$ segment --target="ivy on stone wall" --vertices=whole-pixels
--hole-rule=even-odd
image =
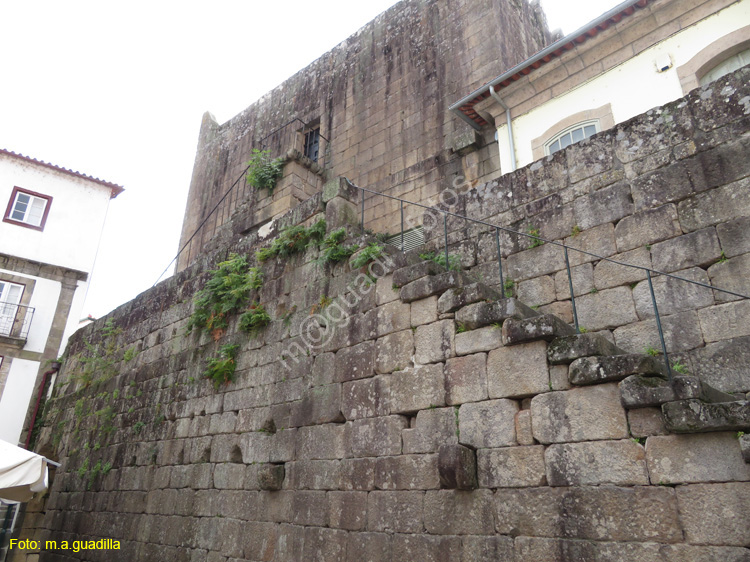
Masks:
[[[278,180],[282,175],[285,162],[283,158],[272,159],[268,150],[253,149],[250,160],[246,164],[248,167],[246,178],[247,183],[258,189],[268,189],[271,193],[275,187]]]

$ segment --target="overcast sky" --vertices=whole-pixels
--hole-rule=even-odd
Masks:
[[[118,2],[41,0],[29,1],[0,0],[0,50],[4,53],[0,94],[0,147],[123,185],[127,191],[112,201],[83,315],[101,316],[152,286],[176,253],[202,114],[210,110],[222,124],[268,91],[339,43],[393,4],[395,0],[335,0],[267,2],[243,0]],[[618,3],[614,0],[542,0],[551,27],[568,34]]]

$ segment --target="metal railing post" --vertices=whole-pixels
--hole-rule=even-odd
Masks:
[[[671,383],[672,377],[672,371],[669,359],[659,313],[650,270],[647,270],[647,277],[653,306],[655,314],[656,323],[664,356],[664,358],[667,370],[668,379]]]
[[[364,222],[365,200],[365,193],[360,187],[361,197],[361,225],[362,233],[363,235],[365,231]]]
[[[401,225],[401,251],[404,252],[405,245],[404,244],[404,201],[400,199],[400,203]]]
[[[564,246],[564,252],[567,272],[569,283],[569,287],[571,298],[572,309],[574,321],[575,328],[577,333],[580,333],[580,329],[575,300],[574,290],[572,280],[571,270],[569,261],[568,248]]]
[[[446,270],[450,270],[449,262],[448,241],[447,218],[447,213],[444,213],[444,230],[445,252],[445,264]]]
[[[499,229],[495,227],[495,235],[497,252],[499,272],[500,284],[500,289],[502,297],[505,298],[505,287],[502,268],[501,255],[501,251],[499,235]]]

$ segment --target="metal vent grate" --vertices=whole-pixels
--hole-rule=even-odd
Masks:
[[[404,246],[403,251],[409,251],[424,245],[425,240],[423,227],[420,226],[403,232],[403,238]],[[401,249],[401,234],[399,234],[392,236],[386,240],[386,244],[394,246]]]

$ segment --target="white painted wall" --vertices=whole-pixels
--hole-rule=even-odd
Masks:
[[[32,397],[33,389],[39,366],[38,362],[15,358],[12,362],[4,391],[0,400],[0,439],[4,440],[13,444],[18,444],[23,428],[24,419]]]
[[[71,175],[5,155],[0,153],[0,211],[4,217],[14,186],[53,197],[44,231],[41,231],[0,221],[0,252],[41,262],[62,266],[80,271],[91,272],[110,199],[110,188]]]
[[[520,116],[513,116],[513,128],[518,168],[533,162],[532,141],[545,133],[549,128],[569,115],[611,104],[615,123],[620,123],[656,107],[678,99],[684,95],[676,70],[709,45],[724,36],[750,24],[750,1],[743,0],[681,31],[624,63],[568,92]],[[498,127],[499,150],[501,159],[501,170],[504,174],[511,170],[510,150],[506,125]],[[662,73],[657,72],[654,60],[664,55],[670,56],[673,64],[672,68]]]

